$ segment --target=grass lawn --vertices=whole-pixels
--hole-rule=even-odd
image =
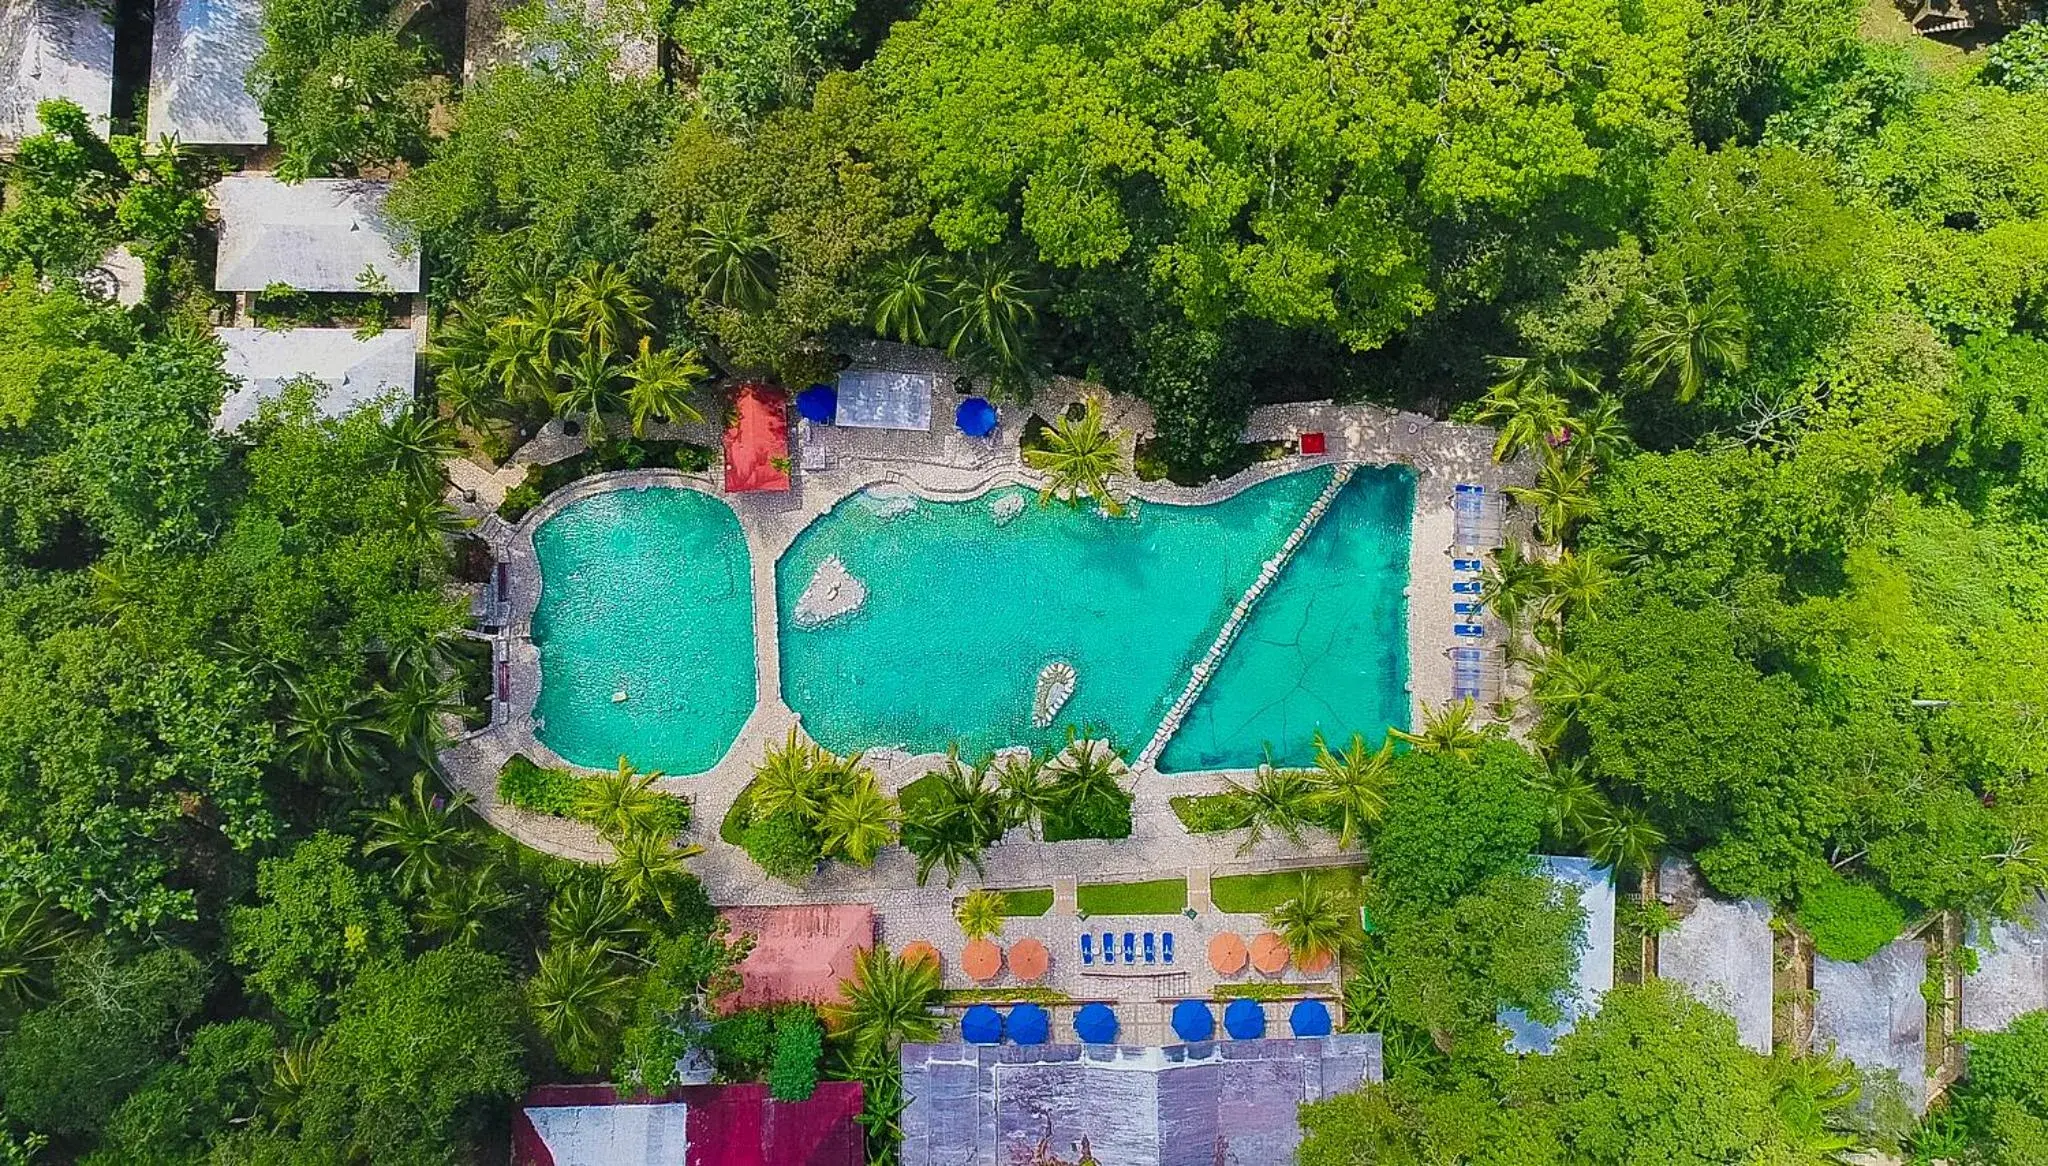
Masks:
[[[1264,914],[1296,895],[1300,886],[1303,872],[1284,871],[1249,875],[1220,876],[1211,880],[1212,901],[1217,910],[1234,913]],[[1327,889],[1357,897],[1358,883],[1364,867],[1349,866],[1318,868],[1307,872],[1310,878]]]
[[[1236,799],[1227,793],[1204,795],[1177,795],[1169,798],[1170,807],[1185,828],[1191,833],[1209,833],[1241,828],[1249,824],[1248,817],[1236,803]]]
[[[1081,884],[1077,891],[1077,909],[1088,916],[1151,915],[1178,914],[1187,907],[1187,889],[1184,877],[1131,883]]]
[[[750,782],[735,798],[731,806],[720,824],[719,833],[720,839],[729,845],[739,845],[741,833],[747,823],[751,810],[752,783]]]
[[[1033,917],[1045,915],[1053,903],[1054,893],[1050,888],[1027,888],[1004,891],[1005,905],[1002,914],[1007,917]]]

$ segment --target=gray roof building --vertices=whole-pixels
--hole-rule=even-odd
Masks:
[[[346,328],[301,328],[275,331],[258,328],[222,328],[216,332],[225,347],[225,371],[241,385],[229,394],[215,420],[215,429],[231,432],[256,416],[262,401],[277,397],[287,383],[308,376],[323,387],[316,397],[317,410],[324,416],[340,417],[364,405],[389,400],[387,412],[409,400],[414,390],[416,370],[416,335],[407,329],[390,329],[361,340]]]
[[[67,98],[81,107],[104,133],[111,106],[114,68],[114,35],[108,8],[85,0],[8,0],[0,6],[0,144],[11,146],[41,130],[35,107],[44,100]]]
[[[420,290],[421,264],[412,234],[385,213],[389,183],[354,179],[311,179],[289,185],[266,174],[245,173],[225,176],[213,187],[212,195],[220,220],[215,282],[217,291],[258,291],[277,283],[308,292],[356,292],[366,290],[366,277],[392,293],[415,293]]]
[[[1006,1166],[1027,1159],[1041,1143],[1069,1161],[1084,1137],[1095,1158],[1106,1164],[1142,1163],[1163,1166],[1263,1166],[1291,1161],[1300,1140],[1297,1106],[1383,1079],[1380,1036],[1344,1034],[1314,1039],[1265,1039],[1151,1047],[1067,1045],[907,1045],[902,1051],[903,1085],[908,1104],[903,1113],[902,1166]]]
[[[1846,963],[1816,957],[1812,984],[1817,996],[1812,1042],[1816,1048],[1831,1048],[1862,1069],[1896,1071],[1907,1101],[1916,1112],[1924,1111],[1927,1096],[1926,1049],[1928,1005],[1920,990],[1927,968],[1926,946],[1918,939],[1902,938],[1861,963]]]
[[[158,0],[156,5],[146,130],[152,139],[170,134],[186,145],[251,146],[265,144],[269,135],[258,102],[247,89],[246,75],[263,48],[260,0]]]
[[[1732,902],[1708,896],[1694,868],[1681,860],[1669,859],[1663,864],[1661,880],[1668,897],[1675,891],[1683,916],[1657,942],[1657,975],[1685,986],[1697,999],[1734,1019],[1741,1043],[1762,1054],[1771,1052],[1775,965],[1770,906],[1757,898]]]
[[[1602,998],[1614,983],[1614,937],[1616,900],[1612,869],[1595,864],[1591,859],[1566,856],[1538,856],[1538,873],[1563,886],[1576,889],[1587,926],[1572,986],[1557,999],[1563,1016],[1556,1025],[1541,1024],[1519,1009],[1501,1009],[1497,1021],[1509,1030],[1508,1047],[1512,1052],[1549,1054],[1558,1039],[1571,1032],[1578,1021],[1596,1014]]]
[[[2000,921],[1987,926],[1969,942],[1977,956],[1977,970],[1966,977],[1963,985],[1961,1005],[1963,1028],[1981,1031],[2002,1031],[2025,1012],[2048,1009],[2048,896],[2037,896],[2020,921]]]

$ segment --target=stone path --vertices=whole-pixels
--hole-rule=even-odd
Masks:
[[[1070,875],[1055,876],[1051,883],[1054,896],[1051,913],[1058,915],[1071,917],[1078,913],[1077,893],[1078,889],[1078,879]]]
[[[1205,912],[1211,909],[1213,905],[1211,894],[1211,870],[1206,866],[1189,866],[1186,871],[1187,893],[1190,908],[1199,912]]]

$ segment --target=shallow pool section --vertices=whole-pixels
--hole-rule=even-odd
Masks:
[[[654,488],[606,492],[571,504],[545,521],[533,535],[544,582],[532,629],[541,657],[542,687],[535,713],[542,742],[579,765],[610,768],[623,753],[638,768],[686,775],[710,769],[730,747],[751,712],[756,694],[749,559],[738,517],[722,500],[691,489]]]
[[[1307,764],[1313,760],[1313,735],[1320,728],[1338,749],[1357,731],[1375,748],[1390,726],[1409,728],[1407,616],[1406,588],[1415,481],[1410,469],[1359,472],[1346,486],[1255,611],[1216,674],[1159,760],[1165,772],[1245,767],[1257,763],[1266,748],[1277,765]]]
[[[1071,726],[1109,734],[1132,754],[1142,749],[1235,604],[1331,477],[1327,468],[1286,475],[1209,506],[1137,505],[1133,517],[1112,520],[1089,509],[1039,506],[1028,492],[1009,487],[967,502],[928,502],[900,494],[857,494],[803,531],[777,566],[783,696],[815,738],[838,751],[893,746],[926,753],[956,741],[970,754],[1014,744],[1051,745]],[[861,607],[820,626],[801,627],[795,619],[798,600],[823,563],[833,555],[867,592]],[[1033,696],[1040,670],[1056,660],[1072,664],[1079,676],[1073,696],[1047,728],[1032,725]],[[1356,651],[1392,653],[1396,702],[1405,655],[1405,628],[1375,628],[1371,646]],[[1254,764],[1264,740],[1254,735],[1236,743],[1219,764]],[[1398,598],[1406,578],[1405,538],[1387,584]]]

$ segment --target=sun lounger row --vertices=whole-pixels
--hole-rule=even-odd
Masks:
[[[1164,933],[1125,931],[1121,938],[1122,956],[1119,962],[1117,936],[1112,932],[1105,932],[1100,936],[1099,956],[1101,964],[1112,965],[1120,962],[1126,965],[1173,965],[1175,961],[1175,935],[1171,932]],[[1097,937],[1091,933],[1083,932],[1078,939],[1082,966],[1094,966],[1098,961]]]

